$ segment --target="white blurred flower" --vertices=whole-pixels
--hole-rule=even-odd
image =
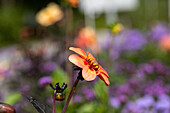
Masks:
[[[39,11],[36,16],[36,20],[40,25],[44,26],[48,26],[53,24],[58,21],[62,19],[63,15],[63,13],[59,6],[57,4],[53,3],[49,3],[46,8],[45,8],[41,10],[40,9],[40,13]]]
[[[5,77],[10,77],[16,75],[16,71],[14,70],[13,65],[16,64],[14,63],[19,61],[22,60],[22,56],[23,58],[22,54],[18,48],[14,46],[12,46],[12,47],[0,49],[0,81],[4,80]]]

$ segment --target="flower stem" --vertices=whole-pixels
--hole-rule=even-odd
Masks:
[[[55,101],[56,93],[56,89],[54,90],[53,101],[53,113],[55,113]]]
[[[64,106],[64,107],[61,113],[65,113],[67,107],[69,103],[74,92],[79,81],[79,78],[77,78],[71,90],[65,105]]]

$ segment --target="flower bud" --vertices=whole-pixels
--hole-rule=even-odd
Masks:
[[[54,98],[58,101],[63,101],[65,98],[65,93],[63,92],[59,92],[61,93],[56,93],[56,98]]]

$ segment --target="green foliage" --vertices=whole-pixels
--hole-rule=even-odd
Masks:
[[[96,18],[95,22],[96,20],[96,27],[98,28],[102,28],[106,27],[106,22],[105,24],[106,19],[105,21],[105,15],[103,14],[101,15],[97,18]]]
[[[116,74],[114,73],[109,73],[109,74],[111,77],[111,79],[109,79],[112,85],[113,84],[121,84],[125,83],[126,78],[124,77],[126,76]]]
[[[0,29],[1,27],[0,36],[0,47],[6,46],[18,43],[20,42],[19,35],[20,30],[23,27],[28,27],[24,25],[25,20],[29,23],[34,23],[35,14],[41,9],[47,5],[50,1],[50,0],[38,2],[34,0],[28,1],[24,0],[20,3],[15,1],[11,4],[12,3],[1,4],[0,11]],[[126,61],[133,62],[137,68],[144,63],[150,63],[150,61],[155,60],[161,61],[163,64],[170,65],[170,54],[161,50],[158,44],[149,42],[149,44],[146,44],[141,50],[133,51],[123,51],[118,59],[114,60],[115,59],[110,58],[110,50],[101,51],[98,55],[98,59],[100,59],[101,63],[104,68],[108,70],[109,76],[109,80],[112,85],[120,85],[125,83],[132,77],[134,73],[128,72],[130,73],[124,72],[118,73],[114,72],[114,67],[118,61]],[[58,0],[53,2],[59,3],[64,13],[64,18],[60,21],[53,25],[45,28],[41,26],[42,27],[42,31],[37,30],[35,24],[32,27],[35,34],[34,39],[38,34],[40,40],[44,37],[48,39],[53,39],[59,43],[58,47],[60,51],[58,52],[64,53],[60,48],[60,44],[63,44],[62,48],[72,44],[73,38],[77,36],[78,30],[85,26],[84,15],[80,12],[78,8],[72,8],[69,3],[65,0]],[[148,33],[147,27],[152,21],[157,20],[163,20],[168,21],[167,4],[168,0],[158,0],[158,4],[154,1],[147,1],[139,0],[140,4],[136,10],[129,12],[123,11],[118,13],[118,20],[116,20],[126,26],[124,28],[133,27],[142,29],[147,29],[146,33]],[[70,103],[66,112],[69,113],[120,113],[122,108],[117,109],[110,106],[109,101],[110,98],[108,94],[109,87],[105,85],[103,81],[99,79],[98,83],[92,84],[94,85],[93,90],[95,94],[95,99],[89,100],[85,99],[85,97],[82,92],[78,92],[79,88],[76,88],[78,94],[82,96],[82,101],[78,103]],[[42,74],[36,73],[35,76],[26,76],[27,84],[31,83],[31,92],[45,100],[43,102],[47,102],[45,99],[52,95],[54,90],[48,86],[44,88],[39,88],[37,91],[37,81]],[[53,81],[53,85],[58,82],[60,83],[60,87],[64,83],[69,83],[69,79],[72,79],[67,74],[64,69],[58,67],[51,75]],[[19,92],[15,92],[8,95],[4,102],[13,105],[18,102],[21,98],[21,94]],[[106,16],[103,14],[99,15],[96,15],[95,24],[95,28],[102,28],[102,29],[106,27]],[[65,101],[61,102],[56,102],[56,109],[57,113],[61,112],[64,105]],[[157,75],[158,74],[152,73],[146,77],[147,81],[156,79]],[[71,84],[66,90],[66,100],[68,96],[71,89]],[[28,13],[24,12],[27,10],[31,15],[31,19],[27,17]],[[27,111],[32,112],[32,110],[25,105],[23,109],[30,109]],[[91,84],[91,82],[84,81],[84,84]],[[167,75],[167,80],[165,80],[166,83],[170,83]],[[115,25],[113,24],[108,26],[110,29]],[[77,87],[82,87],[82,81]],[[22,73],[22,77],[26,77],[24,73]],[[67,35],[70,36],[68,40],[66,39]],[[27,59],[24,55],[22,59]],[[22,85],[25,81],[20,81]],[[20,78],[15,84],[19,83]],[[134,97],[132,98],[128,95],[132,101]],[[13,65],[9,64],[12,69]],[[145,4],[149,2],[151,4]],[[33,69],[33,73],[34,71],[37,69]],[[154,6],[159,5],[156,7]],[[71,13],[68,15],[66,14]]]
[[[102,80],[99,80],[97,84],[95,84],[94,89],[95,95],[96,93],[96,97],[99,101],[99,102],[107,104],[108,102],[108,95],[107,91],[108,93],[108,88],[104,83]]]
[[[91,103],[87,103],[81,106],[77,111],[78,111],[82,113],[95,113],[94,108],[96,107],[92,101]],[[78,113],[79,112],[77,112],[77,113]]]
[[[64,70],[60,68],[58,68],[53,72],[52,77],[54,83],[60,82],[61,83],[68,83],[68,78],[66,72],[64,72]]]
[[[10,104],[8,105],[13,105],[18,101],[21,99],[21,94],[18,92],[14,92],[16,93],[11,93],[9,94],[4,102],[5,103]]]
[[[17,43],[19,40],[18,35],[19,37],[19,30],[22,25],[22,9],[21,11],[18,7],[10,6],[3,6],[5,7],[1,7],[0,10],[1,17],[0,20],[0,26],[1,30],[0,35],[0,43],[1,41],[0,47],[5,46],[11,44]]]

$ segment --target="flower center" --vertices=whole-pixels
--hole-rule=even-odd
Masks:
[[[99,67],[99,64],[97,63],[98,62],[93,59],[94,58],[88,57],[86,61],[87,61],[85,65],[87,65],[88,64],[90,69],[95,69],[93,70],[98,71]]]

